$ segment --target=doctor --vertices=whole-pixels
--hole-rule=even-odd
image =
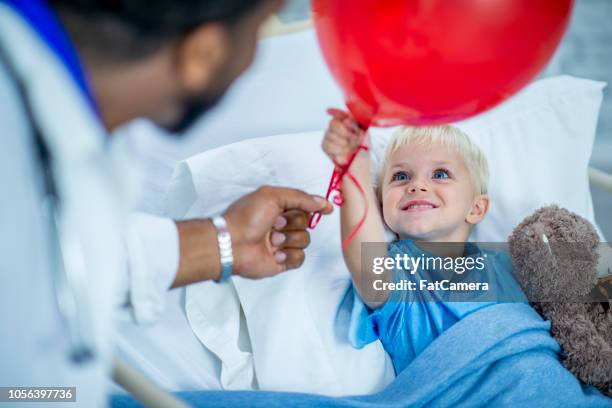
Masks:
[[[205,1],[139,0],[100,1],[72,0],[1,0],[0,5],[0,203],[0,387],[76,387],[76,400],[80,406],[99,406],[104,400],[104,378],[108,371],[116,309],[119,304],[135,321],[155,321],[166,289],[206,280],[224,281],[233,273],[254,279],[270,276],[301,265],[309,239],[305,224],[309,211],[331,212],[331,205],[321,198],[291,189],[264,187],[230,205],[223,215],[212,220],[171,221],[142,214],[130,215],[120,165],[114,157],[107,132],[137,117],[148,118],[178,135],[219,99],[252,60],[260,24],[282,4],[280,0],[213,0]]]

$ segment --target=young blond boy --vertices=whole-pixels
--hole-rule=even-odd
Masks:
[[[352,275],[354,288],[357,292],[351,325],[351,339],[358,348],[379,338],[391,357],[398,374],[434,339],[463,317],[496,302],[444,301],[437,292],[422,286],[423,278],[430,279],[437,271],[421,268],[410,271],[386,270],[382,275],[362,266],[362,243],[385,241],[385,225],[398,238],[376,255],[394,258],[400,255],[447,259],[472,258],[471,265],[481,261],[483,269],[469,276],[476,280],[487,280],[486,285],[493,284],[498,292],[523,293],[512,276],[509,258],[504,253],[482,250],[476,245],[466,243],[471,229],[485,218],[489,207],[489,198],[487,194],[488,168],[484,154],[463,132],[452,126],[406,127],[397,132],[389,143],[381,167],[375,193],[370,174],[371,161],[369,150],[361,149],[349,169],[364,189],[366,204],[360,190],[347,177],[342,184],[344,203],[341,209],[341,233],[343,241],[351,234],[367,209],[365,222],[343,252],[345,262]],[[346,163],[361,141],[369,145],[368,138],[348,113],[331,108],[332,119],[323,141],[323,149],[335,163]],[[380,290],[381,282],[413,282],[411,290]]]

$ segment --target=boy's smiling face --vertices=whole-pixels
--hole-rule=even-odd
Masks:
[[[409,143],[398,148],[388,159],[381,182],[381,193],[383,218],[390,229],[397,233],[400,239],[410,239],[424,241],[451,242],[462,242],[467,240],[471,226],[481,221],[487,213],[489,201],[487,195],[476,194],[476,188],[467,166],[461,155],[438,142],[427,144]]]

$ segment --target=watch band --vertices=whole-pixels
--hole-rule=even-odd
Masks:
[[[233,256],[231,236],[229,232],[225,218],[220,215],[212,218],[212,222],[217,231],[217,237],[219,248],[221,268],[221,273],[219,277],[216,281],[218,283],[222,283],[228,280],[233,271]]]

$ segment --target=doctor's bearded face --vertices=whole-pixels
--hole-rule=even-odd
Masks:
[[[49,0],[76,46],[80,59],[84,66],[103,121],[110,131],[136,118],[144,117],[175,134],[179,134],[188,128],[205,112],[217,103],[238,76],[246,70],[253,60],[261,25],[282,6],[283,0],[109,0]]]

